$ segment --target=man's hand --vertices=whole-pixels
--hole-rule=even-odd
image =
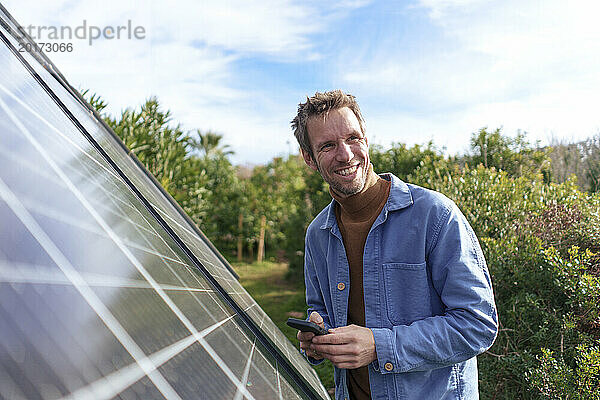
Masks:
[[[325,358],[315,350],[311,348],[312,339],[315,337],[315,334],[311,332],[306,332],[298,331],[297,337],[300,342],[300,348],[305,350],[306,354],[311,357],[315,359],[320,360]],[[317,312],[312,312],[309,317],[309,321],[315,323],[323,328],[324,328],[324,324],[323,319]]]
[[[352,369],[367,365],[377,358],[373,333],[370,329],[354,325],[350,325],[332,329],[329,334],[320,336],[313,337],[309,348],[323,357],[329,359],[337,368]]]

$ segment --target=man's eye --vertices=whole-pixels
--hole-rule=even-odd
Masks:
[[[326,151],[332,148],[333,145],[329,143],[327,144],[323,144],[325,145],[321,146],[320,151]]]

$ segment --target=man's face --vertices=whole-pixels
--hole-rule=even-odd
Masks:
[[[330,111],[327,117],[312,117],[307,122],[307,129],[314,156],[314,161],[309,155],[302,152],[305,162],[310,168],[317,170],[335,192],[343,197],[347,197],[360,192],[364,187],[369,166],[368,143],[362,131],[358,120],[350,108],[346,107]]]

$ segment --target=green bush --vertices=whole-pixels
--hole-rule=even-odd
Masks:
[[[509,240],[488,239],[483,241],[493,279],[500,324],[500,331],[494,346],[480,358],[480,387],[482,398],[508,399],[517,398],[573,398],[569,397],[544,397],[547,392],[545,388],[568,371],[571,376],[585,374],[588,383],[580,389],[578,380],[561,379],[556,381],[564,392],[589,393],[600,390],[598,377],[589,366],[600,363],[597,352],[590,351],[583,359],[581,349],[592,349],[600,344],[598,332],[598,299],[600,295],[598,278],[587,272],[592,254],[589,250],[584,252],[575,247],[570,249],[568,258],[563,258],[555,248],[544,248],[536,237],[516,238]],[[549,358],[551,354],[558,354],[559,358]],[[585,392],[585,387],[592,387],[591,391]]]
[[[443,192],[454,200],[467,216],[479,236],[491,273],[499,313],[500,331],[494,346],[480,358],[480,389],[482,398],[497,399],[532,398],[590,398],[600,390],[598,373],[600,328],[600,283],[598,277],[598,257],[593,251],[597,251],[600,222],[598,218],[598,196],[579,192],[572,180],[560,185],[547,185],[535,176],[514,178],[503,172],[481,167],[474,169],[466,169],[433,182],[434,188]]]

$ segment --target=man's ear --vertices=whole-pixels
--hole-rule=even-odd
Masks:
[[[316,171],[318,170],[316,163],[311,156],[311,155],[306,152],[302,149],[301,148],[301,153],[305,162],[307,166]]]

